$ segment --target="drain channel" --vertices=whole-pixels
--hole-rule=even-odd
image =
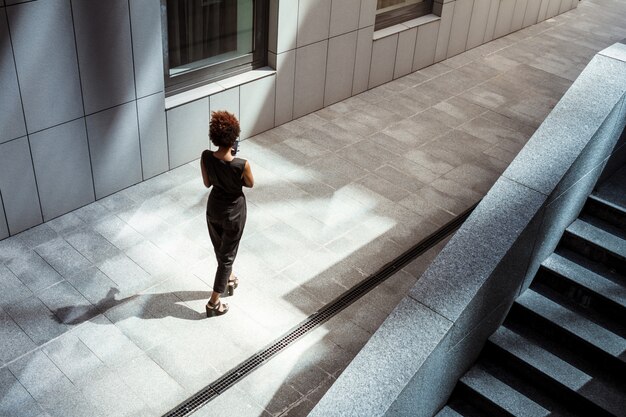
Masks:
[[[312,330],[337,314],[387,279],[414,259],[433,247],[455,230],[466,220],[478,204],[478,202],[464,212],[432,234],[383,267],[376,273],[370,276],[337,298],[274,341],[232,369],[166,414],[163,417],[184,417],[189,415],[224,392],[265,362]]]

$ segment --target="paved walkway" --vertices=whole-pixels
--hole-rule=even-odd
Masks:
[[[231,312],[221,318],[204,319],[204,305],[210,293],[215,265],[204,219],[205,196],[197,161],[130,188],[0,243],[0,416],[160,416],[479,200],[509,163],[593,55],[626,35],[626,1],[584,0],[576,10],[495,41],[259,135],[243,143],[241,155],[251,161],[258,185],[248,192],[249,220],[235,268],[242,283],[230,300]],[[197,416],[305,416],[416,280],[440,248],[435,248],[199,411]]]

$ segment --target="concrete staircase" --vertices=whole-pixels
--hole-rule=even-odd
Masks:
[[[447,404],[436,416],[626,416],[626,166],[590,195],[581,214],[566,230],[555,252],[545,260],[529,288],[516,300],[502,326],[490,337],[477,362],[459,381]]]

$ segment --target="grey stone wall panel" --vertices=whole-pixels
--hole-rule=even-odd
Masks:
[[[466,47],[472,12],[474,5],[474,0],[456,0],[454,10],[447,53],[447,57],[452,57],[465,51]]]
[[[5,214],[4,207],[1,194],[0,195],[0,239],[3,239],[9,236],[9,232]]]
[[[168,159],[166,118],[164,104],[164,93],[159,93],[142,98],[137,101],[137,105],[141,151],[143,180],[145,180],[168,170],[169,166]]]
[[[208,148],[209,99],[207,97],[167,111],[167,121],[168,143],[170,170],[200,157],[202,151]]]
[[[5,8],[1,8],[0,13],[0,47],[0,89],[0,117],[0,143],[26,135],[26,129],[24,120],[21,100],[12,48],[9,42],[9,34],[7,24]]]
[[[135,69],[135,77],[137,96],[139,98],[162,91],[164,87],[163,52],[162,44],[161,21],[160,2],[152,0],[130,0],[133,58]]]
[[[22,97],[27,128],[29,132],[34,132],[81,117],[83,113],[83,107],[72,21],[72,17],[69,0],[40,0],[6,8],[8,15]]]
[[[86,117],[95,188],[96,199],[99,199],[141,181],[142,177],[136,105],[133,101]]]
[[[85,120],[83,118],[38,132],[30,136],[32,155],[44,220],[47,221],[91,202],[95,199],[85,124]]]
[[[90,114],[128,102],[135,99],[135,85],[134,80],[128,0],[109,0],[105,2],[100,0],[76,0],[72,2],[84,101],[86,114]]]
[[[240,96],[246,98],[240,102],[241,139],[246,139],[274,127],[275,109],[276,76],[269,76],[240,86]]]
[[[357,45],[357,40],[358,32],[354,31],[337,37],[329,39],[325,89],[324,100],[324,106],[328,106],[339,101],[350,97],[352,93],[352,84],[354,77],[354,73]]]
[[[27,136],[0,145],[0,190],[3,200],[6,218],[10,234],[13,235],[30,228],[42,222],[41,211]]]

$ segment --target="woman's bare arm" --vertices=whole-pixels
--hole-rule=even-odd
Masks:
[[[206,188],[208,188],[212,185],[203,162],[203,160],[201,157],[200,161],[202,176],[203,182]]]
[[[247,160],[246,162],[243,171],[242,177],[244,185],[245,186],[251,188],[254,186],[254,179],[249,162]]]

